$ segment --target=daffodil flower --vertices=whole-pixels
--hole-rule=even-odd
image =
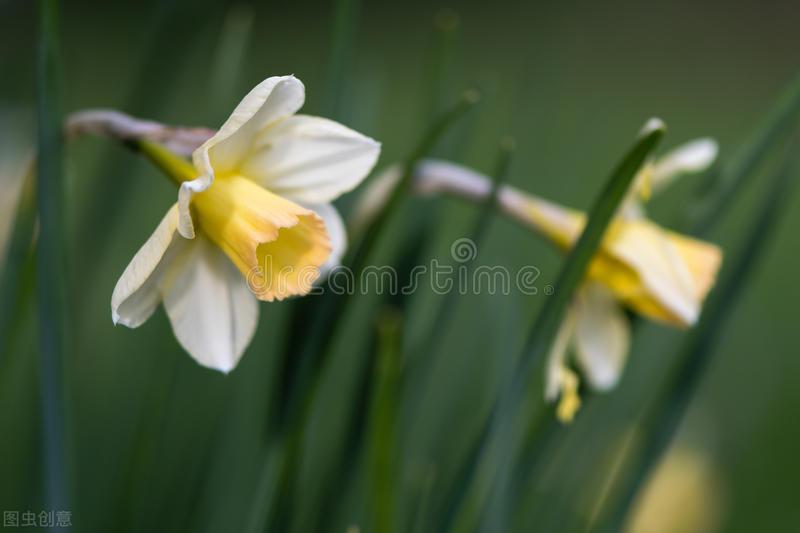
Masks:
[[[628,356],[631,332],[624,306],[651,319],[678,327],[689,327],[698,319],[703,300],[714,283],[722,256],[720,249],[715,245],[664,229],[646,218],[642,202],[652,194],[658,193],[682,174],[701,171],[713,162],[717,151],[716,144],[708,139],[701,139],[679,147],[660,158],[647,163],[634,181],[629,196],[606,232],[602,245],[589,265],[586,280],[577,294],[558,332],[548,359],[545,393],[549,401],[560,400],[556,412],[561,421],[571,421],[580,406],[578,374],[570,367],[568,354],[575,353],[575,362],[594,390],[607,390],[616,386]],[[510,186],[503,186],[498,192],[498,204],[502,211],[526,227],[534,230],[566,252],[577,241],[586,223],[586,214],[523,192]],[[418,194],[429,195],[447,193],[478,202],[488,197],[492,188],[489,178],[467,168],[442,160],[425,160],[415,169],[413,187]],[[375,180],[365,192],[356,212],[356,223],[362,225],[369,221],[399,178],[400,168],[391,167]]]
[[[114,290],[111,303],[113,322],[135,328],[147,320],[162,301],[178,342],[201,365],[226,372],[234,368],[254,334],[259,314],[258,300],[271,301],[308,293],[321,271],[339,261],[346,246],[346,233],[341,218],[330,202],[358,185],[374,167],[381,146],[375,141],[328,119],[295,114],[305,102],[304,85],[294,76],[268,78],[247,94],[220,129],[191,155],[193,164],[180,159],[174,176],[179,183],[178,199],[122,274]]]
[[[699,139],[681,146],[646,164],[636,177],[616,219],[611,222],[599,252],[590,264],[587,279],[577,292],[561,326],[549,355],[545,395],[549,401],[560,400],[555,413],[562,422],[571,422],[580,406],[576,374],[569,368],[568,355],[571,351],[590,387],[601,391],[613,388],[618,382],[628,356],[630,343],[630,324],[621,304],[648,318],[678,327],[688,327],[696,322],[706,295],[713,286],[723,255],[717,246],[663,229],[645,218],[644,202],[663,190],[679,176],[705,170],[716,159],[717,145],[712,139]],[[528,198],[524,210],[538,222],[537,228],[562,246],[569,247],[578,238],[586,221],[583,213],[567,212],[566,216],[546,217],[550,204],[543,209],[534,198]]]

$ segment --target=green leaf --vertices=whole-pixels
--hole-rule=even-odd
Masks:
[[[242,77],[241,73],[245,64],[246,53],[253,35],[253,25],[255,17],[253,5],[238,3],[228,9],[218,40],[218,44],[216,48],[210,83],[209,97],[212,102],[236,102],[237,81]]]
[[[347,87],[346,81],[350,74],[350,67],[355,38],[356,30],[360,16],[360,0],[336,0],[331,42],[331,54],[328,62],[327,89],[325,95],[324,115],[332,119],[341,120],[343,115],[343,96]]]
[[[39,325],[40,351],[40,379],[43,421],[44,480],[46,509],[69,509],[66,465],[63,368],[65,327],[63,269],[62,159],[61,116],[59,108],[59,64],[58,60],[59,38],[58,32],[59,20],[57,0],[39,0],[39,18],[40,26],[37,83],[38,160],[36,189],[40,228],[36,250],[37,258],[37,280],[36,285]]]
[[[457,46],[457,41],[460,25],[460,18],[455,11],[445,8],[435,14],[433,42],[428,55],[429,66],[428,81],[429,94],[427,96],[426,117],[433,117],[440,113],[446,103],[445,96],[451,92],[447,90],[452,74],[453,61]]]
[[[786,140],[797,125],[797,118],[800,113],[800,75],[797,75],[781,95],[762,122],[745,144],[728,163],[721,168],[715,183],[697,207],[692,217],[693,234],[706,235],[708,231],[728,209],[729,205],[779,141]]]
[[[397,312],[387,311],[381,315],[378,325],[378,358],[375,375],[376,386],[371,403],[369,420],[370,430],[368,455],[369,465],[370,501],[369,505],[372,519],[372,530],[376,533],[391,533],[398,530],[399,517],[396,509],[398,472],[396,463],[397,455],[396,449],[400,383],[402,360],[401,335],[401,317]]]
[[[530,425],[550,413],[542,414],[543,383],[542,379],[546,353],[550,348],[573,294],[583,279],[589,263],[600,244],[607,227],[625,196],[634,177],[663,135],[663,127],[658,125],[642,135],[613,172],[589,213],[587,224],[578,241],[569,254],[556,281],[554,294],[550,296],[534,324],[516,367],[506,375],[488,428],[489,434],[479,457],[468,489],[456,515],[452,530],[460,532],[471,532],[482,526],[488,526],[490,530],[506,531],[505,522],[510,514],[507,508],[509,500],[507,493],[516,456]]]
[[[594,530],[613,532],[620,531],[630,508],[645,480],[669,446],[712,357],[721,331],[735,304],[764,251],[775,228],[787,206],[798,177],[797,145],[789,147],[785,162],[773,176],[763,201],[748,226],[750,230],[737,253],[730,255],[721,280],[705,305],[699,321],[678,352],[674,365],[655,398],[646,406],[638,425],[645,440],[627,460],[626,474],[618,485],[616,505],[605,513],[603,520]]]

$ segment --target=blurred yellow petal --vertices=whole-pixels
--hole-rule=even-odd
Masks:
[[[688,268],[694,283],[695,297],[702,301],[707,295],[715,283],[717,274],[721,265],[723,256],[721,249],[718,246],[696,239],[668,231],[669,240],[677,249],[679,254]]]
[[[711,455],[707,452],[678,442],[661,461],[636,499],[625,533],[710,533],[720,530],[726,503],[725,486]]]
[[[563,250],[569,249],[580,235],[584,227],[586,218],[583,213],[531,195],[527,195],[510,187],[500,193],[499,198],[503,207],[518,219],[541,234]]]
[[[201,229],[215,244],[221,248],[241,272],[259,299],[270,301],[308,293],[319,274],[319,267],[325,263],[331,251],[330,240],[323,221],[316,213],[270,192],[248,179],[238,175],[219,176],[213,186],[196,196],[193,203]]]
[[[616,278],[597,278],[617,293],[618,297],[641,313],[678,325],[689,325],[695,322],[699,314],[701,302],[697,297],[691,273],[665,230],[645,219],[629,220],[618,219],[610,226],[603,243],[603,253],[623,263],[637,274],[639,284],[633,288],[614,283]]]
[[[616,218],[609,227],[599,251],[589,266],[588,278],[602,283],[612,290],[616,296],[637,311],[653,319],[680,326],[691,325],[696,321],[703,298],[713,284],[721,259],[721,251],[715,245],[670,232],[644,218]],[[579,237],[587,218],[582,213],[514,191],[514,202],[524,202],[527,223],[562,249],[568,249]]]
[[[643,202],[647,202],[651,198],[653,191],[653,166],[651,163],[647,163],[640,171],[635,180],[633,186],[633,193]]]
[[[581,405],[581,400],[578,393],[579,383],[578,376],[571,370],[563,366],[560,370],[560,381],[561,395],[556,410],[556,417],[563,423],[568,424],[572,422]]]

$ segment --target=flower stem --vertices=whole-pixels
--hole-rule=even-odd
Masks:
[[[196,178],[198,173],[194,166],[189,162],[169,150],[161,144],[146,140],[135,140],[126,143],[133,149],[141,153],[148,159],[176,184],[179,185],[186,181],[190,181]]]
[[[454,269],[452,277],[454,287],[457,282],[458,276],[464,276],[468,279],[472,279],[476,257],[484,242],[491,221],[496,210],[499,191],[507,179],[511,156],[514,149],[514,142],[507,138],[501,145],[497,162],[492,177],[491,187],[488,194],[483,201],[475,222],[469,234],[472,247],[477,253],[460,266],[466,269],[466,274]],[[421,348],[415,352],[419,354],[419,360],[431,365],[442,341],[444,340],[449,324],[455,315],[453,311],[457,299],[460,295],[458,291],[448,291],[438,308],[436,317],[432,322]]]

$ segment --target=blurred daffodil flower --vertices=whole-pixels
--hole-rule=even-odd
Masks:
[[[192,153],[192,164],[174,156],[172,177],[179,183],[178,202],[171,207],[154,232],[123,272],[114,290],[111,303],[113,321],[134,328],[144,323],[162,301],[178,342],[202,365],[225,372],[234,368],[255,332],[259,311],[258,300],[271,301],[308,293],[320,272],[340,261],[346,246],[346,232],[340,216],[330,202],[358,185],[374,166],[380,151],[379,143],[328,119],[295,114],[305,102],[304,85],[294,76],[268,78],[247,94],[220,129]]]
[[[629,353],[630,327],[623,305],[648,318],[678,327],[690,327],[698,319],[703,301],[714,283],[722,258],[721,250],[715,245],[669,231],[646,219],[644,202],[663,190],[679,176],[704,170],[716,159],[717,145],[712,139],[700,139],[685,144],[646,164],[635,178],[632,187],[617,216],[610,224],[598,253],[589,265],[587,279],[577,292],[557,335],[549,356],[545,395],[550,402],[560,398],[556,413],[564,423],[572,420],[580,405],[576,375],[568,365],[568,353],[574,353],[576,362],[591,387],[596,390],[607,390],[617,385]],[[535,228],[566,250],[577,240],[586,222],[586,216],[582,213],[555,206],[532,197],[521,198],[521,211],[527,212]]]
[[[571,421],[580,406],[578,374],[570,367],[569,354],[574,353],[576,363],[592,388],[602,390],[613,388],[619,379],[628,355],[631,333],[625,307],[651,319],[679,327],[691,326],[698,318],[703,300],[713,285],[722,257],[721,250],[715,245],[664,229],[645,217],[644,200],[660,192],[682,174],[702,171],[712,163],[717,153],[716,142],[703,138],[682,146],[646,164],[634,180],[631,190],[618,214],[609,226],[600,249],[590,263],[586,280],[577,294],[559,330],[549,357],[545,393],[549,401],[559,400],[556,416],[564,422]],[[498,193],[498,205],[504,213],[540,234],[566,252],[577,241],[586,223],[586,214],[523,192],[510,186],[503,186]],[[491,193],[490,179],[468,168],[440,160],[424,160],[414,172],[413,190],[422,195],[451,194],[475,201],[481,201]],[[379,176],[364,193],[355,215],[356,227],[367,224],[400,177],[400,169],[392,166]]]

